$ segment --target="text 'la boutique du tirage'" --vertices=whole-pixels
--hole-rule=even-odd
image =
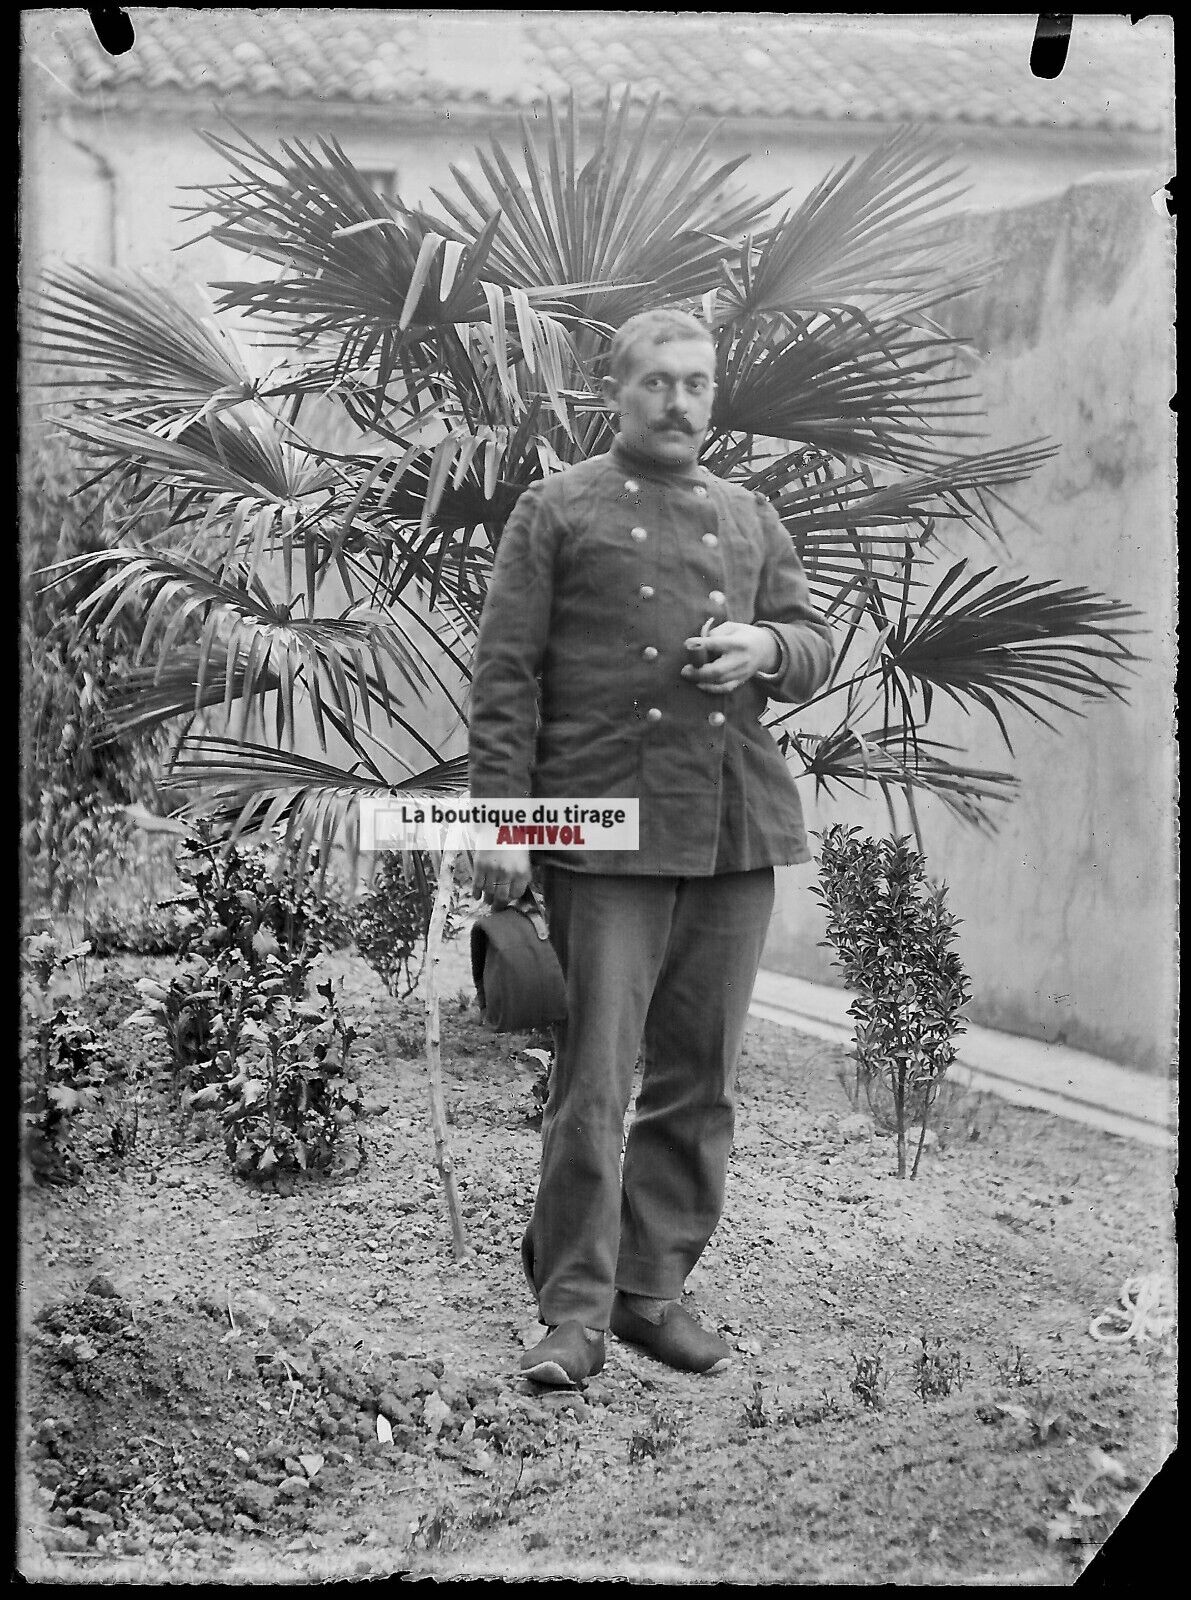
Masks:
[[[360,849],[367,851],[458,848],[481,849],[505,847],[625,851],[639,848],[639,801],[635,798],[501,798],[473,799],[467,796],[420,796],[393,794],[381,797],[364,797],[360,804]]]

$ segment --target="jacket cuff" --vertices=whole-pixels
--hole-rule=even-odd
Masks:
[[[766,672],[757,671],[754,675],[761,683],[776,683],[782,678],[788,669],[789,663],[789,651],[785,640],[779,630],[769,624],[763,622],[756,625],[765,629],[777,642],[779,653],[778,664],[772,671]]]

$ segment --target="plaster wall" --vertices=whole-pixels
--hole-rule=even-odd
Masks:
[[[919,804],[931,869],[947,881],[975,991],[973,1021],[1084,1048],[1131,1065],[1160,1070],[1171,1064],[1177,991],[1175,904],[1176,842],[1174,712],[1176,550],[1173,511],[1173,263],[1170,228],[1136,184],[1094,182],[1030,207],[970,218],[965,231],[996,250],[1004,265],[987,291],[954,314],[985,357],[979,380],[989,407],[991,444],[1048,436],[1062,445],[1058,457],[1009,497],[1029,521],[1006,519],[1007,573],[1097,589],[1137,607],[1139,661],[1124,704],[1111,700],[1089,706],[1081,719],[1056,713],[1053,733],[1019,715],[1007,717],[1012,756],[989,718],[942,706],[931,722],[931,734],[960,743],[973,765],[1014,771],[1021,780],[1020,796],[1000,816],[995,836],[955,822],[936,801]],[[807,890],[812,868],[784,872],[766,962],[780,970],[833,982],[828,952],[819,948],[823,914]],[[814,827],[850,820],[877,834],[890,828],[884,802],[808,797]],[[993,552],[975,551],[973,565],[991,565]]]
[[[173,254],[203,229],[179,209],[194,200],[184,186],[226,181],[231,171],[227,158],[203,140],[204,132],[238,143],[240,131],[275,153],[282,138],[314,145],[320,135],[333,135],[360,169],[395,173],[397,189],[407,201],[429,202],[432,187],[451,187],[451,164],[479,179],[475,150],[495,136],[514,154],[521,145],[520,125],[511,115],[440,112],[433,118],[403,116],[398,108],[220,102],[205,106],[157,98],[106,110],[70,105],[54,88],[39,58],[22,62],[22,259],[26,275],[46,261],[67,258],[183,274],[199,281],[245,273],[245,259],[201,238]],[[966,206],[988,208],[1033,200],[1095,173],[1144,169],[1155,186],[1165,178],[1155,140],[1103,132],[974,127],[938,129],[941,146],[965,171]],[[749,190],[795,203],[835,167],[872,149],[891,129],[861,120],[830,124],[759,120],[721,124],[713,146],[716,160],[748,157],[739,179]],[[692,123],[691,139],[713,125],[705,120]],[[659,121],[659,138],[677,125]]]

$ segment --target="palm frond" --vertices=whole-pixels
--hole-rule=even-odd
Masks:
[[[466,759],[435,760],[432,765],[395,783],[296,754],[283,755],[268,745],[248,745],[208,735],[175,762],[173,772],[182,775],[194,793],[183,814],[185,820],[209,819],[230,838],[270,836],[284,825],[286,843],[300,872],[314,856],[328,860],[335,845],[345,850],[349,873],[354,873],[359,851],[359,801],[366,796],[381,798],[393,793],[458,794],[466,784]]]
[[[82,561],[104,564],[107,575],[88,598],[86,614],[102,634],[110,630],[121,613],[131,605],[144,615],[138,661],[156,651],[163,673],[174,656],[175,641],[186,632],[198,632],[200,645],[184,664],[193,684],[193,712],[221,701],[225,717],[238,703],[240,739],[247,739],[252,715],[266,694],[275,693],[273,721],[278,744],[294,735],[296,700],[308,702],[321,747],[326,748],[326,721],[338,723],[349,742],[354,741],[357,716],[370,728],[374,708],[409,729],[399,714],[405,692],[423,698],[429,679],[423,664],[380,610],[333,617],[296,617],[289,602],[274,602],[261,579],[242,572],[218,577],[202,563],[166,553],[118,549]],[[180,686],[176,676],[169,688],[175,700]]]
[[[924,737],[905,724],[860,732],[844,724],[828,735],[792,734],[785,737],[804,764],[805,774],[814,778],[816,791],[831,796],[837,787],[857,794],[873,783],[882,787],[934,795],[960,820],[991,832],[996,828],[989,804],[1005,804],[1014,798],[1020,784],[1012,774],[953,761],[954,746]]]
[[[230,332],[208,316],[201,316],[176,293],[142,272],[69,265],[45,271],[43,289],[34,302],[29,351],[49,369],[45,380],[52,386],[66,386],[79,396],[96,393],[151,414],[192,418],[252,398],[256,383],[247,358]]]
[[[317,154],[300,142],[285,143],[274,157],[237,129],[241,143],[207,136],[241,176],[228,184],[195,186],[205,199],[193,208],[195,216],[214,217],[207,234],[230,249],[277,263],[284,270],[277,279],[218,282],[220,308],[241,310],[279,322],[279,337],[308,345],[333,335],[339,344],[333,367],[338,377],[372,368],[377,389],[383,394],[396,379],[406,383],[425,362],[453,364],[462,328],[494,317],[494,295],[503,299],[502,279],[488,263],[499,214],[489,214],[471,237],[432,226],[417,213],[400,206],[391,210],[362,178],[335,139],[319,139]],[[565,304],[571,285],[521,286],[540,312]],[[557,338],[521,315],[520,336],[530,338],[535,358],[548,361]]]
[[[572,287],[568,294],[576,319],[611,329],[645,306],[665,302],[695,302],[717,285],[724,245],[767,214],[773,202],[744,194],[729,184],[745,157],[715,166],[707,157],[713,134],[692,141],[685,123],[648,155],[656,120],[656,100],[634,121],[633,95],[626,91],[615,104],[608,94],[594,138],[594,153],[582,163],[578,154],[578,112],[572,95],[564,122],[552,102],[548,105],[545,150],[522,120],[522,172],[497,141],[475,154],[487,191],[456,166],[451,169],[458,193],[432,192],[450,221],[423,220],[443,231],[452,225],[471,237],[483,217],[498,216],[489,265],[499,280],[526,289],[592,284],[590,291]],[[587,347],[598,350],[604,338],[596,332]]]
[[[956,524],[1003,544],[1001,525],[989,500],[997,489],[1022,482],[1054,456],[1056,447],[1044,440],[973,455],[952,455],[935,468],[919,473],[901,474],[879,485],[869,470],[856,464],[844,469],[831,455],[808,449],[788,452],[740,475],[746,487],[771,499],[803,562],[816,599],[830,609],[843,588],[876,570],[877,561],[902,560],[907,546],[928,555],[940,525]]]
[[[218,645],[211,652],[206,683],[199,679],[199,652],[195,647],[175,648],[169,659],[156,666],[135,667],[127,670],[108,691],[97,744],[131,738],[224,701],[227,670],[227,652]],[[233,694],[237,699],[245,693],[244,662],[233,668]],[[277,689],[276,675],[266,671],[260,675],[260,686],[265,692]]]
[[[717,324],[740,326],[768,313],[799,315],[864,307],[872,316],[922,322],[925,313],[981,285],[992,265],[959,253],[953,237],[942,232],[939,221],[963,194],[960,176],[936,142],[915,128],[900,128],[862,160],[848,162],[825,179],[756,243],[747,240],[733,266],[726,265],[714,312]]]
[[[1050,707],[1081,715],[1080,702],[1108,697],[1123,699],[1123,676],[1137,659],[1124,642],[1139,614],[1126,604],[1080,587],[1058,588],[1055,580],[999,579],[994,569],[969,574],[966,559],[950,566],[924,605],[910,611],[906,582],[891,614],[876,588],[869,592],[877,623],[888,625],[881,670],[889,699],[908,709],[914,688],[922,692],[924,715],[929,715],[934,690],[939,689],[962,708],[978,705],[993,715],[1008,748],[1012,749],[1000,706],[1012,705],[1051,728],[1043,707]]]
[[[969,380],[955,369],[955,350],[948,342],[891,324],[874,324],[839,312],[807,318],[794,318],[760,327],[733,343],[721,365],[712,422],[716,430],[790,440],[840,456],[926,469],[944,453],[933,440],[973,433],[972,419],[980,416]]]
[[[273,420],[257,411],[250,415],[229,411],[208,415],[187,425],[175,438],[135,421],[108,419],[92,410],[61,419],[60,429],[99,459],[119,466],[126,475],[145,474],[163,491],[201,497],[227,496],[257,504],[293,503],[327,490],[337,481],[327,465],[291,443]]]
[[[1015,446],[967,455],[947,455],[936,465],[924,471],[900,476],[887,484],[872,484],[826,516],[819,526],[886,527],[910,523],[922,528],[939,521],[955,521],[984,535],[999,536],[999,527],[988,501],[992,491],[1024,482],[1058,453],[1058,447],[1050,441],[1038,438]],[[787,499],[780,493],[777,502],[780,514],[787,512]]]

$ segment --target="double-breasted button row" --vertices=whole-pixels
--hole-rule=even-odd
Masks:
[[[640,491],[640,485],[638,481],[632,478],[624,480],[624,488],[627,493],[635,494]],[[707,498],[709,492],[704,484],[695,484],[692,489],[695,496],[701,499]]]
[[[719,711],[712,711],[707,718],[708,724],[713,727],[723,726],[726,720],[725,714]],[[656,707],[649,707],[645,714],[646,720],[651,723],[659,723],[663,718],[663,713],[661,709]]]

